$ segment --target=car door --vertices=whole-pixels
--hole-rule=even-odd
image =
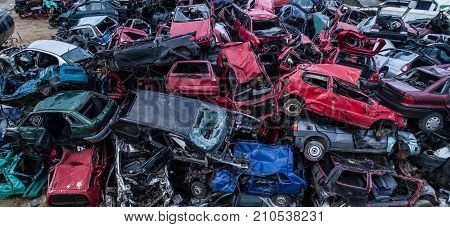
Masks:
[[[43,117],[41,113],[31,113],[26,119],[20,126],[18,130],[21,136],[25,141],[29,143],[33,143],[37,140],[44,130],[43,125]]]
[[[348,114],[345,97],[339,91],[341,90],[341,86],[337,83],[335,79],[331,79],[332,86],[331,84],[332,89],[329,93],[329,102],[327,106],[326,107],[326,116],[327,116],[336,120],[344,122],[348,122],[352,120]]]
[[[301,76],[301,79],[304,84],[300,91],[300,95],[306,103],[306,108],[320,114],[325,114],[326,108],[328,106],[331,104],[329,98],[330,91],[329,84],[330,79],[329,77],[317,74],[314,74],[307,72]]]
[[[442,80],[435,83],[437,84],[435,85],[426,90],[431,90],[428,95],[425,91],[423,95],[416,98],[421,100],[423,104],[429,108],[436,109],[446,109],[448,112],[449,108],[450,82],[450,78],[446,80]]]
[[[370,180],[368,173],[362,172],[358,172],[344,169],[338,172],[332,177],[333,181],[331,181],[331,186],[334,192],[340,196],[344,197],[350,204],[348,205],[365,206],[368,200],[368,195]]]
[[[366,95],[361,92],[357,90],[356,86],[354,87],[347,86],[343,86],[342,87],[343,83],[336,83],[336,91],[335,90],[336,95],[340,96],[344,103],[345,113],[342,114],[347,118],[341,120],[345,122],[355,125],[359,125],[367,128],[371,125],[373,121],[372,117],[377,111],[373,106],[372,101]]]

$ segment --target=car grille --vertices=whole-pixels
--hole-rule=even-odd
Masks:
[[[73,206],[85,206],[89,204],[88,199],[83,195],[79,195],[73,194],[75,195],[54,195],[50,196],[49,204],[52,206],[58,207]]]

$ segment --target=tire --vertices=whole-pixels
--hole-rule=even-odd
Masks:
[[[316,162],[322,159],[325,154],[326,150],[325,145],[318,141],[313,140],[306,143],[305,148],[303,152],[305,158],[310,161],[312,162]]]
[[[303,112],[304,106],[304,101],[300,99],[296,98],[289,98],[284,102],[283,106],[283,110],[286,115],[290,117],[295,117],[299,115]]]
[[[442,171],[445,175],[450,176],[450,159],[446,159],[448,160],[441,166]]]
[[[292,198],[290,196],[283,194],[274,194],[276,195],[272,195],[271,198],[272,202],[277,206],[282,207],[289,207],[292,202]]]
[[[418,125],[419,128],[426,133],[435,132],[443,128],[444,124],[444,119],[442,115],[436,112],[433,112],[431,113],[419,120]]]
[[[191,184],[191,190],[192,196],[198,199],[202,199],[206,198],[208,194],[208,190],[206,185],[201,182],[197,181],[196,181]]]
[[[414,204],[414,207],[434,207],[432,203],[430,201],[423,199],[419,200]]]

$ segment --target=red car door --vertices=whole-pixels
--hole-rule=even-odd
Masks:
[[[310,110],[319,114],[325,114],[326,106],[330,105],[329,94],[330,89],[329,84],[330,78],[326,76],[315,74],[309,73],[307,72],[300,77],[302,82],[300,91],[300,95],[306,103],[306,108]]]
[[[356,86],[347,82],[334,79],[333,82],[333,91],[330,95],[331,104],[328,112],[329,116],[337,120],[350,124],[367,128],[371,125],[373,120],[372,117],[376,112],[372,105],[370,100],[367,96],[360,92]]]

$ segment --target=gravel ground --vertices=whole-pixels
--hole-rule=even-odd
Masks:
[[[21,19],[17,14],[13,12],[12,15],[14,19],[15,23],[15,32],[13,37],[18,39],[20,43],[25,44],[29,43],[36,40],[45,39],[50,39],[52,35],[56,33],[57,30],[49,28],[48,24],[48,20],[46,18],[38,19]],[[20,197],[15,197],[8,199],[4,200],[0,200],[0,207],[16,207],[39,206],[43,206],[45,202],[45,195],[31,200],[23,199]],[[14,5],[14,0],[0,0],[0,9],[7,10],[13,9]]]
[[[45,39],[50,39],[52,35],[56,33],[56,29],[50,29],[48,23],[48,19],[44,18],[40,19],[31,19],[33,18],[22,19],[15,13],[13,11],[12,15],[14,19],[15,23],[15,32],[13,37],[18,39],[22,44],[26,44],[36,40]],[[14,0],[0,0],[0,9],[9,10],[14,8]]]

